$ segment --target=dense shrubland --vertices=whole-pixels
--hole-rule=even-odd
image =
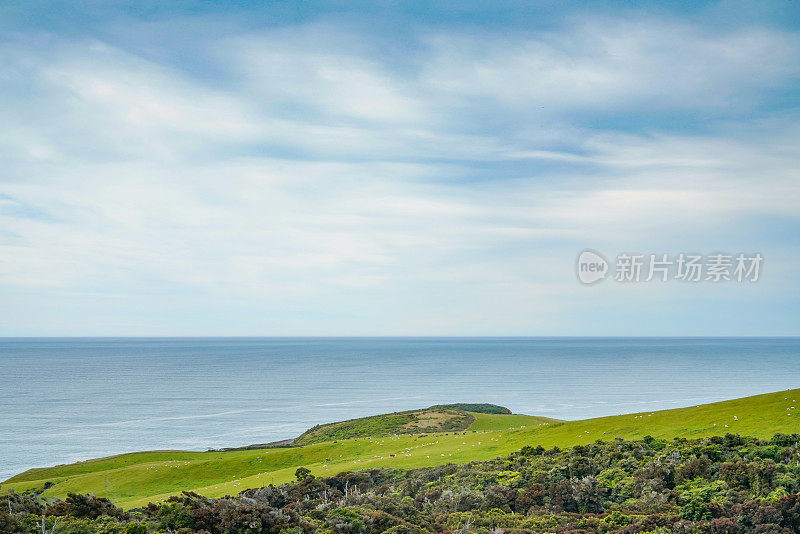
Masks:
[[[428,533],[519,534],[524,532],[659,533],[704,533],[715,534],[800,532],[800,435],[777,435],[767,442],[729,434],[723,437],[665,442],[647,437],[641,441],[614,440],[560,450],[526,447],[509,457],[463,465],[448,465],[407,471],[380,469],[344,473],[325,479],[314,478],[304,467],[297,470],[297,483],[246,490],[238,495],[214,500],[190,492],[137,510],[123,511],[104,498],[71,494],[64,500],[43,501],[35,492],[0,496],[0,531],[11,533],[63,533],[144,534],[163,532],[310,534],[423,534]]]
[[[493,404],[485,403],[453,403],[451,404],[435,405],[430,408],[432,409],[443,408],[447,408],[465,411],[474,413],[495,414],[511,414],[511,410],[505,407]]]

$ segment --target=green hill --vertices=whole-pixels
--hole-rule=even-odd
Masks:
[[[436,405],[431,407],[431,409],[442,408],[449,408],[473,413],[494,414],[511,414],[511,411],[505,407],[492,404],[480,403],[452,403],[454,404]]]
[[[41,488],[50,483],[43,496],[65,496],[67,492],[90,493],[108,497],[123,507],[140,506],[186,489],[211,497],[233,494],[245,489],[291,480],[297,467],[304,466],[317,476],[329,476],[344,471],[376,467],[415,468],[452,462],[462,463],[493,458],[519,449],[524,446],[565,447],[618,437],[639,439],[647,435],[663,439],[678,437],[696,438],[729,433],[768,438],[777,433],[800,433],[800,413],[795,408],[800,397],[799,389],[710,404],[670,410],[647,412],[575,421],[559,421],[528,416],[489,414],[470,414],[476,419],[467,431],[373,437],[362,436],[295,447],[207,452],[160,451],[127,454],[50,468],[29,470],[3,483],[3,488],[19,491]]]
[[[293,441],[292,445],[305,445],[327,441],[364,437],[373,437],[389,435],[415,434],[463,431],[472,427],[476,422],[477,415],[491,414],[496,415],[511,414],[507,408],[491,404],[474,404],[461,403],[457,404],[438,405],[425,409],[407,411],[366,417],[314,426]],[[501,426],[507,423],[502,421]]]
[[[404,434],[462,431],[470,427],[474,422],[474,416],[467,412],[449,408],[437,407],[426,409],[392,413],[320,425],[313,427],[294,440],[293,445],[301,445],[352,438]]]

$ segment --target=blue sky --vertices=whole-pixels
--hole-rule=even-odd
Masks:
[[[0,12],[0,336],[132,335],[800,335],[800,223],[800,3],[780,2],[645,3],[334,3],[172,2],[6,2]],[[765,259],[757,283],[577,283],[575,256],[588,247],[613,259],[617,253],[761,253]]]

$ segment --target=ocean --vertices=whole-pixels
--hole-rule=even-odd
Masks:
[[[488,402],[506,406],[515,412],[566,419],[578,419],[638,411],[666,409],[800,387],[800,338],[335,338],[125,339],[0,339],[0,481],[24,470],[125,452],[153,449],[187,449],[194,450],[261,443],[293,437],[315,424],[452,402]]]

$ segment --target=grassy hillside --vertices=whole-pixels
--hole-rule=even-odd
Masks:
[[[457,404],[437,405],[426,409],[414,410],[366,417],[314,426],[293,441],[293,445],[305,445],[327,441],[364,437],[373,437],[390,435],[450,432],[471,429],[476,422],[476,417],[489,414],[498,415],[512,413],[507,408],[491,404],[478,404],[461,403]],[[499,426],[509,428],[508,421],[502,421]]]
[[[535,427],[545,423],[553,423],[564,422],[559,420],[543,417],[517,414],[501,415],[476,413],[474,416],[474,422],[467,430],[472,431],[503,430],[509,429]]]
[[[701,437],[731,433],[767,438],[776,433],[800,433],[800,413],[796,409],[800,390],[787,391],[692,407],[565,422],[515,415],[474,414],[474,425],[469,431],[438,433],[422,437],[418,434],[371,438],[361,437],[313,444],[301,447],[221,452],[150,452],[129,454],[52,468],[31,470],[8,480],[2,487],[20,490],[43,487],[46,481],[54,484],[44,492],[44,496],[64,496],[68,492],[94,493],[99,496],[107,496],[123,507],[140,506],[183,490],[192,490],[208,496],[219,496],[236,493],[244,489],[291,480],[297,466],[305,466],[318,476],[329,476],[342,471],[376,467],[414,468],[451,462],[460,463],[491,458],[517,450],[524,446],[565,447],[618,437],[638,439],[648,434],[656,438]]]
[[[475,421],[474,415],[465,411],[444,407],[434,407],[427,409],[401,412],[367,417],[315,426],[304,433],[294,441],[295,446],[344,439],[390,435],[461,431],[470,427]]]
[[[450,408],[474,413],[491,414],[511,414],[511,411],[505,407],[492,404],[482,403],[452,403],[454,404],[436,405],[431,407],[432,409],[441,408]]]

